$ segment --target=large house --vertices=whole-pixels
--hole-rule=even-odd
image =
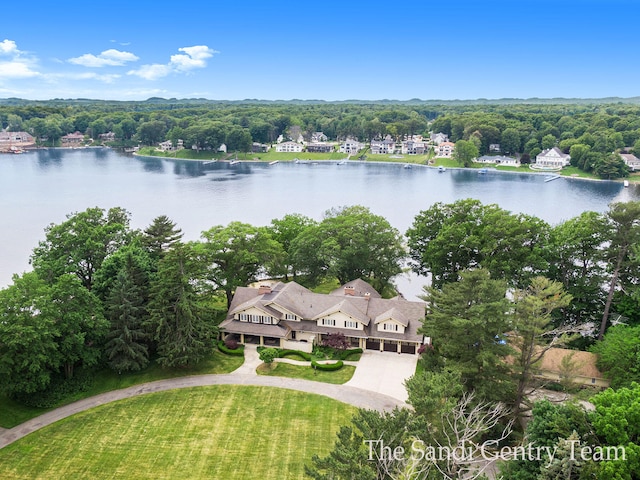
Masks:
[[[0,131],[0,151],[6,152],[11,151],[21,151],[22,149],[34,146],[35,140],[33,136],[26,132],[12,132]]]
[[[334,145],[329,143],[319,142],[314,143],[308,143],[306,147],[306,152],[325,153],[330,153],[334,151]]]
[[[221,323],[220,328],[225,335],[232,335],[241,343],[254,343],[310,352],[316,343],[321,343],[324,337],[332,333],[342,333],[354,348],[416,354],[420,346],[429,340],[417,332],[425,315],[425,303],[406,300],[400,296],[390,299],[384,299],[365,281],[358,279],[348,283],[329,294],[314,293],[295,282],[262,285],[258,288],[240,287],[235,292],[226,320]]]
[[[435,156],[440,157],[451,157],[455,148],[455,144],[452,142],[441,142],[437,147],[436,151],[437,155]]]
[[[421,141],[411,140],[407,140],[402,142],[401,153],[407,155],[421,155],[425,153],[426,149],[425,142]]]
[[[81,144],[84,140],[84,135],[77,131],[76,132],[65,135],[61,137],[61,146],[70,146],[77,145]]]
[[[360,150],[364,149],[365,145],[353,139],[347,139],[340,145],[339,150],[342,153],[351,154],[357,154]]]
[[[393,154],[395,150],[395,141],[388,135],[382,140],[372,140],[370,145],[370,149],[372,154]]]
[[[570,155],[564,153],[556,147],[544,150],[536,156],[535,168],[539,169],[554,170],[558,170],[570,164]]]
[[[303,151],[303,145],[299,143],[293,142],[284,142],[276,145],[276,152],[294,152],[298,153]]]

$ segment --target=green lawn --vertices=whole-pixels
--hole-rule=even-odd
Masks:
[[[234,357],[214,350],[211,356],[193,368],[163,368],[154,363],[141,372],[134,373],[118,374],[109,369],[98,372],[93,387],[84,392],[80,392],[67,398],[59,406],[108,391],[125,388],[134,385],[164,379],[191,375],[229,373],[239,367],[244,361],[244,357]],[[27,407],[1,395],[0,400],[0,427],[11,428],[25,421],[42,414],[49,410]]]
[[[309,464],[312,454],[326,455],[333,445],[339,427],[348,423],[356,409],[340,402],[317,395],[275,388],[238,386],[215,386],[175,390],[145,395],[112,403],[75,415],[36,432],[0,450],[0,478],[5,479],[171,479],[248,479],[275,480],[304,478],[304,465]]]
[[[340,369],[335,371],[325,371],[315,370],[309,366],[292,365],[286,363],[274,362],[271,367],[261,363],[256,372],[260,375],[277,376],[281,377],[296,378],[334,384],[343,384],[352,378],[356,368],[347,364]]]

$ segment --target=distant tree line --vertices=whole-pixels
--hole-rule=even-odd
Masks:
[[[607,178],[624,176],[628,173],[618,153],[625,149],[640,156],[640,106],[626,103],[612,104],[470,104],[462,105],[422,103],[348,103],[188,102],[103,102],[29,102],[0,106],[0,127],[13,131],[27,131],[47,145],[55,145],[63,135],[78,131],[94,139],[110,131],[115,133],[119,144],[153,145],[162,141],[182,139],[189,148],[193,147],[199,150],[216,149],[224,142],[229,151],[250,151],[253,142],[272,143],[281,136],[297,138],[297,132],[309,139],[312,133],[320,131],[333,141],[352,137],[364,142],[389,135],[398,141],[408,135],[443,132],[454,142],[468,141],[471,154],[488,154],[492,144],[499,144],[501,153],[519,156],[524,163],[534,159],[542,150],[557,147],[571,156],[572,165],[582,170]]]

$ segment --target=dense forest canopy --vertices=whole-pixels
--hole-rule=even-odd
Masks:
[[[637,99],[569,100],[483,100],[472,102],[443,102],[412,100],[403,102],[386,100],[373,102],[332,102],[295,100],[278,102],[253,100],[237,101],[183,100],[153,98],[142,102],[78,100],[29,101],[17,99],[0,100],[0,127],[7,131],[26,131],[35,137],[38,144],[56,146],[63,135],[78,131],[93,140],[110,131],[116,135],[112,146],[152,145],[168,140],[175,144],[180,140],[195,150],[217,150],[224,142],[227,151],[250,152],[252,143],[273,143],[280,139],[311,139],[312,132],[322,132],[331,140],[356,139],[364,143],[389,136],[398,141],[408,136],[442,132],[453,142],[466,142],[478,156],[492,152],[492,146],[499,145],[501,153],[518,157],[525,163],[546,149],[556,147],[571,156],[571,165],[606,179],[629,175],[624,162],[618,154],[625,152],[640,155],[640,105]]]

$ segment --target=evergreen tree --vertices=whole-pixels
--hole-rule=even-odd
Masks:
[[[181,229],[177,228],[175,222],[171,221],[167,216],[162,215],[155,218],[149,226],[145,229],[142,239],[143,244],[154,257],[159,257],[167,250],[171,248],[181,241],[182,235]]]
[[[198,297],[195,285],[201,271],[191,246],[178,244],[160,260],[158,274],[152,283],[149,307],[150,316],[149,323],[157,343],[158,363],[170,367],[191,365],[199,362],[211,351],[214,327],[205,317],[205,311]]]
[[[106,303],[107,317],[111,324],[109,333],[107,335],[108,340],[105,347],[109,367],[117,372],[141,370],[146,367],[149,361],[149,352],[147,343],[150,337],[143,324],[147,317],[146,302],[147,296],[140,278],[141,274],[133,261],[133,256],[129,255],[127,264],[120,271],[111,289]]]

